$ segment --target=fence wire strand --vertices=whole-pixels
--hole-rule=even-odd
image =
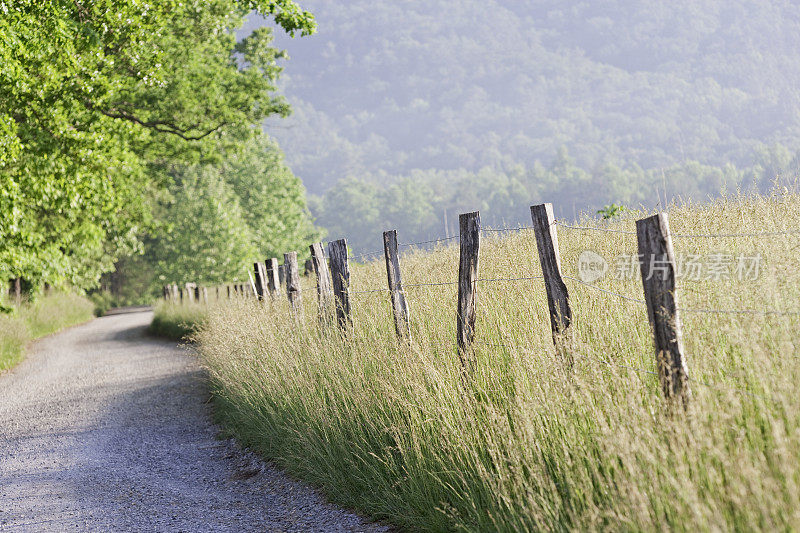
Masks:
[[[620,230],[609,229],[590,226],[585,226],[569,225],[557,220],[553,224],[559,226],[569,229],[578,230],[596,231],[599,232],[632,235],[636,235],[636,232],[632,231]]]
[[[630,297],[605,289],[599,287],[570,276],[562,275],[563,278],[571,280],[576,282],[580,284],[594,289],[604,293],[618,297],[622,299],[641,304],[646,304],[645,300]]]

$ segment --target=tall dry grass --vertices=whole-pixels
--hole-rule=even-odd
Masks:
[[[407,346],[396,341],[387,294],[354,294],[352,331],[344,337],[319,325],[314,287],[307,279],[303,292],[304,320],[294,320],[284,298],[264,305],[242,300],[210,306],[203,326],[196,335],[217,403],[217,415],[229,432],[294,474],[322,488],[331,499],[407,529],[486,531],[591,529],[632,530],[790,530],[800,528],[800,413],[797,386],[800,375],[797,348],[798,315],[683,312],[685,350],[692,381],[690,408],[686,417],[666,413],[656,375],[652,340],[644,305],[596,290],[600,288],[633,298],[643,298],[639,274],[629,279],[604,278],[590,287],[567,280],[574,317],[574,368],[564,366],[553,349],[542,281],[479,282],[475,373],[464,383],[455,350],[455,285],[406,288],[411,312],[413,343]],[[800,276],[795,266],[800,234],[764,237],[674,237],[676,254],[762,254],[764,268],[756,281],[680,281],[678,296],[681,308],[728,310],[799,310]],[[669,212],[672,233],[693,235],[773,231],[798,227],[800,196],[738,197],[703,205],[676,207]],[[481,279],[540,275],[534,235],[527,230],[503,236],[484,235],[480,256]],[[591,249],[607,259],[636,252],[636,235],[558,228],[564,273],[575,278],[579,253]],[[456,245],[402,255],[401,268],[405,284],[455,281],[458,253]],[[383,260],[352,267],[352,291],[386,287]],[[637,213],[602,227],[632,232]]]

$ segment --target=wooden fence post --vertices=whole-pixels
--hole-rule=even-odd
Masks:
[[[194,298],[194,287],[195,287],[194,283],[189,282],[191,283],[185,283],[185,288],[186,298],[189,303],[193,302]]]
[[[457,318],[457,334],[458,354],[464,371],[471,369],[474,365],[474,359],[471,349],[475,337],[477,279],[479,270],[480,220],[480,212],[464,213],[459,215],[460,241],[460,249]]]
[[[537,244],[537,249],[545,285],[550,318],[553,341],[557,351],[565,359],[570,367],[573,362],[570,350],[570,328],[572,317],[568,291],[562,277],[557,232],[552,204],[548,203],[531,206],[531,216]]]
[[[346,330],[351,323],[351,310],[349,294],[349,287],[350,277],[346,239],[341,239],[329,243],[329,251],[332,283],[338,324],[342,330]]]
[[[260,262],[254,262],[255,284],[256,292],[257,297],[259,301],[263,301],[265,297],[266,291],[266,274],[265,265]]]
[[[195,283],[193,288],[194,292],[194,296],[195,302],[199,303],[201,299],[200,291],[200,287]]]
[[[305,261],[304,268],[304,276],[310,276],[314,271],[313,264],[313,260],[309,259]]]
[[[321,323],[326,324],[330,322],[333,304],[333,294],[330,274],[322,243],[313,243],[310,247],[312,262],[317,281],[317,292],[319,308],[319,318]]]
[[[681,324],[675,297],[676,285],[676,267],[667,214],[660,213],[647,218],[636,221],[640,267],[649,321],[653,330],[654,342],[658,371],[663,392],[667,399],[680,399],[684,407],[688,406],[689,390],[688,375],[682,343]]]
[[[207,287],[203,286],[202,289],[201,296],[202,294],[203,303],[206,305],[208,305],[208,292]]]
[[[278,266],[278,274],[279,284],[281,287],[285,287],[285,282],[286,278],[285,271],[285,266],[286,265],[282,264]]]
[[[399,262],[397,234],[397,230],[392,230],[383,232],[385,260],[387,272],[388,284],[394,317],[396,333],[399,339],[409,341],[411,340],[409,311],[403,290]]]
[[[293,251],[284,254],[284,261],[286,276],[286,288],[287,296],[295,317],[302,319],[302,309],[301,292],[299,270],[297,260],[297,252]]]
[[[183,304],[184,300],[184,289],[179,287],[180,303]]]
[[[280,293],[281,288],[280,283],[278,269],[278,262],[277,258],[271,258],[266,260],[266,264],[267,286],[271,295],[273,298],[277,297]]]

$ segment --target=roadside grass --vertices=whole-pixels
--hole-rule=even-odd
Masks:
[[[0,315],[0,372],[13,367],[23,359],[26,345],[32,340],[58,331],[64,328],[90,320],[94,315],[94,305],[86,298],[75,294],[67,293],[54,293],[37,298],[33,303],[23,303],[14,315]]]
[[[175,304],[168,302],[161,301],[155,306],[153,319],[149,328],[150,334],[174,340],[189,340],[200,326],[205,318],[208,307],[204,304],[193,303],[181,304]]]
[[[800,528],[800,360],[797,355],[800,316],[753,313],[683,312],[683,331],[692,390],[688,413],[666,409],[657,379],[651,334],[644,305],[596,289],[642,299],[640,275],[615,279],[616,257],[636,253],[636,235],[557,228],[565,275],[576,277],[577,256],[589,249],[609,260],[610,272],[592,288],[567,280],[574,317],[574,367],[568,368],[554,351],[542,280],[479,282],[474,372],[463,380],[454,344],[456,286],[415,287],[411,284],[452,282],[457,279],[458,245],[407,253],[400,258],[411,314],[413,343],[397,343],[386,293],[353,294],[353,329],[345,336],[319,325],[313,281],[303,280],[303,319],[294,319],[284,299],[259,304],[249,299],[212,304],[195,337],[209,375],[219,420],[230,434],[292,473],[322,489],[331,500],[409,530],[517,531],[612,530],[794,530]],[[800,271],[797,267],[798,234],[757,237],[707,237],[702,235],[794,230],[800,217],[800,196],[786,194],[769,197],[742,196],[669,210],[676,254],[685,256],[759,255],[764,259],[756,280],[679,279],[679,307],[700,310],[800,310]],[[525,230],[502,236],[484,235],[480,256],[480,278],[540,276],[534,234]],[[383,259],[351,267],[353,291],[386,287]],[[608,223],[586,220],[582,224],[632,232],[639,212]]]

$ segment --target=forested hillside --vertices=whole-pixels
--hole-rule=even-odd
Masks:
[[[556,197],[540,169],[556,168],[566,152],[594,187],[569,201],[568,211],[594,208],[610,202],[657,202],[656,193],[702,196],[718,193],[722,180],[734,187],[754,174],[765,178],[763,167],[793,160],[800,138],[800,7],[794,2],[733,0],[623,1],[596,2],[541,0],[522,2],[508,0],[400,2],[308,0],[302,6],[315,13],[320,32],[311,39],[278,39],[291,58],[285,70],[285,89],[295,113],[287,122],[267,121],[266,127],[286,151],[289,163],[313,194],[321,195],[346,176],[375,183],[397,183],[397,176],[411,177],[440,188],[443,170],[462,180],[477,173],[516,177],[529,197],[543,192]],[[346,230],[322,204],[338,201],[327,197],[312,207],[320,222],[334,232]],[[453,199],[433,197],[430,207],[441,234],[442,209],[453,205]],[[551,175],[561,189],[568,175]],[[251,17],[249,28],[261,24]],[[583,189],[586,183],[566,187]]]

